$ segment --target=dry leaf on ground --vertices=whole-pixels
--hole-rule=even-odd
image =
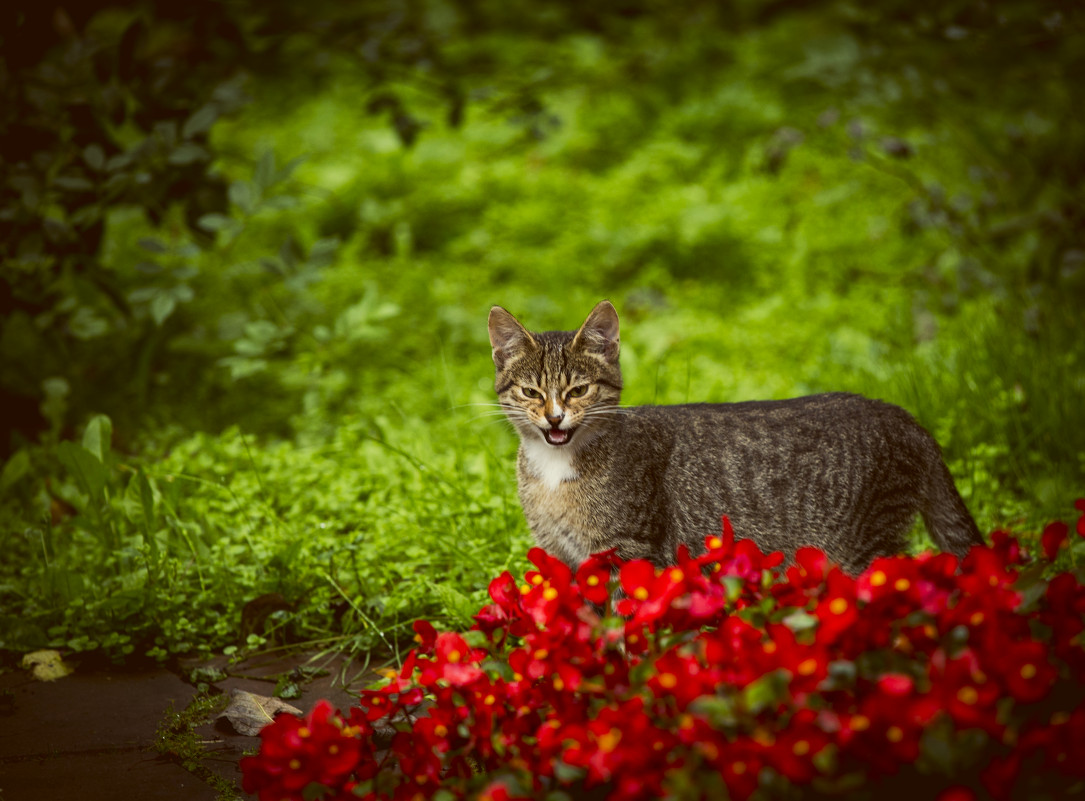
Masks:
[[[40,650],[24,655],[21,664],[23,668],[32,670],[34,678],[41,681],[53,681],[71,674],[74,670],[62,660],[60,653],[54,650]]]
[[[301,710],[277,698],[258,695],[234,688],[230,693],[230,702],[226,709],[217,718],[226,718],[238,733],[247,736],[256,736],[263,727],[272,721],[277,714],[285,712],[301,716]]]

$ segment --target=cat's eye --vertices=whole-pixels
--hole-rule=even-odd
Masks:
[[[575,386],[568,391],[568,397],[576,398],[583,397],[587,392],[589,388],[588,384]]]
[[[538,399],[542,398],[542,394],[537,390],[533,388],[524,386],[520,388],[524,396],[530,399]]]

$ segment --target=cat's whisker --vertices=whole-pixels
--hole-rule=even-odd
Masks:
[[[497,422],[508,419],[504,414],[484,414],[482,415],[476,415],[468,418],[467,423],[473,423],[482,420],[486,420],[489,422]]]

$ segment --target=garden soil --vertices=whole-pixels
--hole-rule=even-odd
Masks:
[[[249,798],[241,792],[240,758],[258,748],[258,737],[239,735],[226,717],[217,719],[207,706],[222,706],[232,690],[242,690],[258,696],[272,696],[278,678],[303,677],[296,669],[306,670],[305,680],[297,682],[301,695],[287,702],[307,713],[321,697],[343,710],[354,704],[358,691],[377,677],[340,658],[301,655],[254,658],[232,666],[224,659],[209,663],[187,662],[168,669],[117,670],[74,664],[72,674],[50,681],[37,680],[30,671],[17,668],[0,673],[0,801],[87,801],[123,799],[127,801],[214,801],[221,798]],[[191,732],[178,721],[193,720]],[[308,676],[308,668],[320,667],[318,675]]]

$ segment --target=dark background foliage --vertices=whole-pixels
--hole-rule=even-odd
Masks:
[[[511,437],[467,406],[491,401],[485,311],[500,302],[539,327],[574,325],[601,296],[620,305],[629,402],[720,401],[838,389],[866,392],[906,405],[938,436],[965,495],[984,527],[1056,515],[1085,477],[1080,310],[1085,299],[1085,8],[1074,2],[851,2],[844,0],[529,2],[211,2],[191,4],[79,2],[8,5],[0,14],[0,404],[5,578],[0,597],[24,627],[11,643],[102,642],[103,632],[129,625],[168,651],[223,644],[228,616],[264,590],[306,600],[292,625],[328,632],[353,618],[364,644],[435,608],[454,618],[527,541],[511,485]],[[112,448],[95,452],[105,472],[75,475],[86,458],[70,448],[97,413],[110,416]],[[188,593],[193,614],[188,629],[169,621]]]

